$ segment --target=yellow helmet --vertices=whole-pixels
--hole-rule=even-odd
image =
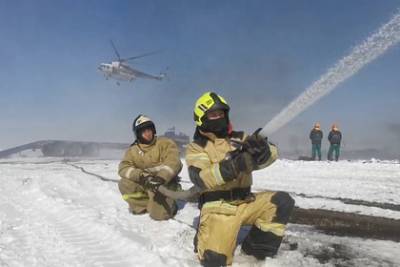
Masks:
[[[194,111],[194,120],[197,126],[202,126],[204,122],[205,116],[208,111],[221,110],[225,111],[227,117],[230,108],[225,99],[222,97],[213,92],[206,92],[199,98],[197,100],[195,104]]]

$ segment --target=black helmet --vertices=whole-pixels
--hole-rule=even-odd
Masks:
[[[134,133],[137,140],[141,143],[149,143],[144,140],[143,139],[141,135],[143,130],[146,129],[151,129],[154,136],[156,133],[156,131],[155,126],[152,120],[148,117],[142,114],[140,114],[134,119],[132,129]]]

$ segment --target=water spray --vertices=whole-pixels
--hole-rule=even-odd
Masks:
[[[286,124],[303,111],[309,107],[319,99],[327,94],[337,87],[341,83],[352,76],[369,63],[387,51],[391,47],[397,44],[400,40],[400,11],[390,21],[385,24],[363,42],[354,48],[349,55],[346,56],[339,61],[300,95],[270,121],[264,127],[260,133],[263,136],[268,136]]]
[[[313,83],[310,87],[291,103],[268,123],[264,127],[259,134],[266,137],[287,123],[297,115],[313,104],[320,98],[332,91],[339,84],[355,74],[363,67],[384,53],[388,49],[400,41],[400,12],[384,25],[362,43],[354,48],[351,53],[339,61],[335,66],[330,69],[318,80]],[[194,197],[202,191],[199,187],[194,186],[187,190],[179,191],[179,192],[171,190],[164,186],[160,186],[159,191],[163,194],[173,199],[190,199]]]

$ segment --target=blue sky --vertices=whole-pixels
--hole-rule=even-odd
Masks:
[[[231,117],[236,128],[250,132],[266,123],[333,65],[399,11],[400,1],[343,0],[339,1],[0,1],[0,54],[2,61],[0,69],[0,149],[38,140],[51,139],[128,142],[132,140],[131,125],[133,118],[139,113],[149,114],[156,123],[159,132],[163,132],[171,125],[192,136],[194,126],[192,112],[194,102],[204,91],[213,90],[225,97],[232,107]],[[320,121],[326,134],[332,122],[337,122],[342,130],[346,149],[373,148],[396,151],[400,149],[400,123],[398,117],[400,109],[400,46],[396,46],[366,67],[270,137],[284,149],[309,146],[308,134],[315,121]],[[142,71],[157,74],[169,67],[169,80],[160,82],[145,80],[117,85],[111,80],[106,81],[97,70],[97,65],[115,58],[109,39],[114,41],[121,55],[127,57],[159,49],[163,52],[130,63]]]

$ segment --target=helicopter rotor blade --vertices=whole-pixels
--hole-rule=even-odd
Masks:
[[[125,59],[121,59],[121,62],[126,61],[132,60],[148,56],[159,53],[162,50],[157,50],[155,51],[154,51],[142,54],[137,56],[131,57]]]
[[[120,57],[120,55],[117,49],[116,48],[116,47],[111,39],[110,42],[113,48],[116,55],[117,55],[118,61],[122,61]]]

